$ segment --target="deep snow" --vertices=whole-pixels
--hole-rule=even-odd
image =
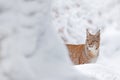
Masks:
[[[120,22],[120,15],[119,17],[120,12],[119,7],[120,9],[120,0],[53,0],[51,5],[51,0],[0,0],[0,80],[91,80],[96,80],[94,77],[98,78],[97,80],[120,80],[120,53],[120,28],[119,26]],[[89,64],[83,65],[73,66],[68,56],[68,53],[64,44],[52,27],[53,25],[55,29],[60,35],[65,42],[66,43],[80,44],[85,42],[86,28],[90,28],[93,33],[100,28],[101,30],[101,38],[100,55],[96,64]],[[50,12],[52,9],[52,13],[51,11],[53,17],[50,16]],[[52,4],[52,8],[50,7]]]
[[[68,55],[68,52],[61,39],[57,34],[52,27],[52,23],[51,22],[52,20],[50,15],[51,7],[51,0],[0,0],[0,50],[0,80],[97,80],[93,77],[89,77],[87,74],[87,76],[81,72],[77,72],[77,70],[73,69],[72,64]]]
[[[81,44],[85,43],[86,29],[87,28],[88,28],[94,33],[99,29],[101,29],[101,37],[100,54],[96,64],[92,64],[84,65],[74,66],[78,68],[75,69],[82,71],[82,72],[90,74],[90,75],[98,77],[101,80],[120,80],[119,76],[120,74],[120,33],[120,25],[119,27],[120,21],[120,1],[118,0],[65,0],[67,1],[61,0],[54,0],[53,11],[52,13],[53,17],[53,22],[55,29],[59,32],[57,33],[61,36],[65,43],[79,44],[83,43]],[[115,77],[116,75],[117,77],[117,78]]]

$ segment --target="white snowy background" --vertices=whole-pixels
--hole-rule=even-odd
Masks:
[[[0,0],[0,80],[96,80],[96,78],[86,75],[81,71],[82,72],[79,72],[72,67],[73,66],[68,55],[68,52],[62,40],[57,34],[53,28],[52,25],[51,8],[52,3],[51,0]]]
[[[101,37],[100,54],[98,59],[96,63],[94,64],[90,64],[75,66],[75,70],[76,69],[83,72],[89,74],[87,75],[95,76],[101,80],[120,80],[120,25],[120,0],[54,0],[54,3],[52,11],[53,19],[53,24],[59,35],[61,36],[65,43],[76,44],[83,44],[85,43],[86,29],[87,28],[89,28],[94,34],[99,28],[101,31]]]
[[[119,17],[120,12],[119,8],[120,8],[120,0],[51,0],[0,0],[0,80],[120,80],[120,61],[119,63],[120,57],[120,37],[120,26],[119,28],[120,20],[120,15]],[[96,64],[90,64],[75,66],[73,66],[71,62],[66,48],[63,42],[60,38],[60,35],[66,44],[67,43],[80,44],[85,42],[85,32],[86,28],[90,28],[93,33],[100,28],[101,30],[101,38],[100,55]],[[55,30],[51,27],[54,26]],[[51,12],[52,16],[49,16]]]

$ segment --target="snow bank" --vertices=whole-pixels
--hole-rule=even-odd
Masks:
[[[98,78],[98,80],[120,80],[120,75],[115,71],[108,67],[104,65],[99,64],[95,63],[97,64],[92,64],[78,65],[74,67],[74,68],[81,72],[82,72],[87,75],[89,76]]]
[[[92,77],[86,76],[80,72],[78,72],[74,69],[72,68],[72,64],[68,56],[68,53],[62,41],[55,31],[53,30],[52,26],[50,13],[51,7],[51,0],[0,0],[0,44],[1,42],[0,49],[1,52],[0,57],[0,80],[96,80],[96,79]]]
[[[100,51],[100,55],[98,59],[97,64],[90,64],[85,66],[83,70],[84,73],[84,69],[85,71],[85,73],[89,73],[89,69],[91,73],[92,72],[96,73],[94,75],[98,77],[100,78],[98,79],[108,80],[114,80],[114,79],[110,77],[111,75],[118,74],[120,75],[120,54],[120,26],[119,28],[120,22],[120,4],[119,6],[120,2],[119,0],[66,0],[68,1],[60,0],[54,1],[55,3],[53,6],[53,13],[52,11],[53,17],[53,23],[56,29],[65,42],[66,43],[78,44],[85,43],[86,29],[87,28],[91,29],[92,32],[97,31],[97,29],[101,29],[101,42]],[[107,77],[102,77],[104,75],[110,75],[107,79]],[[101,75],[102,78],[99,77],[99,75]],[[117,80],[119,80],[119,78],[115,78]],[[88,71],[85,70],[86,68]],[[81,68],[80,65],[79,68]],[[87,67],[88,65],[88,69]],[[109,73],[110,70],[110,74]],[[100,74],[98,74],[99,72]],[[97,70],[94,70],[95,69]]]

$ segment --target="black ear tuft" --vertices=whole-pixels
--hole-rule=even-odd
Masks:
[[[90,34],[88,29],[87,27],[86,32],[87,36],[91,35]]]
[[[100,37],[100,28],[96,34],[97,37]]]
[[[91,32],[90,34],[88,27],[86,30],[87,37],[91,35]]]

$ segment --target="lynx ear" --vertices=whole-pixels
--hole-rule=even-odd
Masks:
[[[87,27],[86,32],[87,36],[90,36],[91,34],[90,35],[89,31]]]
[[[100,30],[98,30],[98,32],[96,34],[97,37],[100,37]]]

